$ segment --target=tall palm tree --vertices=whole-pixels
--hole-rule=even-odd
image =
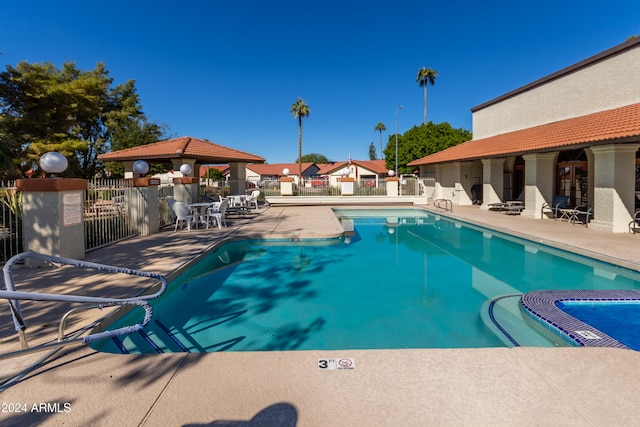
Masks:
[[[430,68],[422,67],[418,72],[416,80],[424,90],[424,123],[426,126],[427,112],[427,86],[429,82],[432,86],[435,84],[435,80],[438,75],[438,72]]]
[[[311,112],[310,107],[299,97],[295,103],[291,107],[290,113],[292,113],[294,117],[298,119],[299,129],[299,145],[298,143],[299,153],[298,157],[299,173],[298,178],[300,183],[302,178],[302,170],[301,166],[302,160],[302,117],[308,118]]]
[[[387,130],[385,126],[382,122],[380,122],[375,126],[374,131],[379,131],[380,133],[380,154],[381,158],[383,158],[382,141],[382,132]]]

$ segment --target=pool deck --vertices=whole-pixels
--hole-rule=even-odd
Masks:
[[[97,353],[87,347],[69,347],[0,393],[0,426],[40,425],[45,426],[176,426],[180,425],[259,426],[419,426],[480,425],[567,426],[640,425],[640,352],[610,348],[521,348],[240,352],[197,354],[119,355]],[[229,238],[322,238],[340,235],[342,228],[327,206],[310,207],[294,206],[262,208],[259,215],[233,220],[228,228],[193,231],[163,231],[151,236],[126,241],[86,254],[89,261],[171,275],[214,244]],[[580,225],[486,211],[476,206],[456,207],[450,216],[584,253],[640,270],[640,236],[597,232]],[[92,280],[78,277],[69,269],[16,269],[17,289],[46,291],[82,288],[100,295],[121,296],[142,285],[136,281],[115,280],[107,276]],[[43,303],[23,303],[30,341],[36,343],[55,336],[60,310]],[[0,354],[19,349],[6,303],[0,301]],[[0,381],[12,377],[43,354],[0,360]],[[319,358],[351,358],[356,362],[353,370],[319,371]]]

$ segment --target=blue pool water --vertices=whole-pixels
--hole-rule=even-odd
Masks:
[[[566,301],[557,303],[556,306],[566,313],[592,326],[634,350],[640,350],[640,302],[593,302],[589,301],[571,302]]]
[[[522,324],[516,298],[523,293],[543,289],[640,289],[639,273],[452,220],[416,209],[340,210],[335,213],[342,221],[350,221],[355,225],[353,235],[342,239],[319,241],[244,241],[225,244],[171,283],[165,295],[154,302],[153,320],[145,329],[145,336],[130,334],[122,339],[121,347],[130,352],[153,352],[150,340],[162,351],[238,351],[493,347],[511,345],[487,323],[486,304],[494,298],[500,298],[500,312],[495,315],[523,345],[553,345]],[[142,316],[141,311],[134,311],[112,326],[116,327],[139,322]],[[93,345],[101,351],[122,352],[116,342],[104,340]]]

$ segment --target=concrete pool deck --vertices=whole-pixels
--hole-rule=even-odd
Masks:
[[[606,348],[518,348],[308,351],[141,355],[117,355],[97,353],[86,347],[73,347],[63,350],[20,381],[0,393],[0,425],[110,425],[133,426],[137,425],[316,426],[533,425],[557,426],[639,425],[640,352]],[[171,275],[216,242],[231,238],[259,237],[276,238],[335,237],[343,231],[328,206],[310,207],[299,206],[262,208],[257,216],[232,221],[229,228],[179,232],[165,231],[151,236],[127,241],[88,253],[86,260]],[[476,206],[457,207],[447,215],[589,254],[640,270],[640,236],[596,232],[583,226],[485,211]],[[76,277],[69,269],[19,270],[15,271],[18,290],[63,290],[80,287],[103,295],[118,296],[140,285],[135,281],[125,283],[106,276],[94,281]],[[35,343],[54,337],[61,312],[45,303],[23,303],[29,329],[26,335]],[[6,303],[0,301],[0,354],[19,349]],[[0,380],[6,379],[32,364],[43,354],[0,360]],[[318,369],[319,358],[352,358],[355,362],[355,370],[323,371]]]

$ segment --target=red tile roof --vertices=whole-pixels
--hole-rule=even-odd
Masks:
[[[465,160],[470,160],[536,152],[557,151],[560,147],[567,148],[589,145],[599,145],[615,142],[627,142],[630,138],[634,141],[640,142],[640,103],[614,109],[511,132],[482,139],[469,141],[408,163],[409,166],[414,166]]]
[[[388,171],[385,160],[351,160],[352,164],[362,167],[376,173],[381,174],[386,174]],[[330,174],[343,168],[348,166],[348,161],[341,161],[339,162],[333,162],[325,164],[318,164],[319,168],[318,175],[325,175]]]
[[[149,160],[147,161],[160,160],[165,160],[183,158],[195,159],[200,163],[224,163],[236,161],[245,162],[263,162],[266,160],[262,157],[216,144],[211,142],[187,136],[173,139],[126,149],[100,155],[99,160],[106,161]]]
[[[343,168],[347,166],[349,162],[345,161],[341,161],[337,162],[332,162],[324,164],[318,164],[319,170],[317,174],[320,175],[326,175],[330,174],[335,171]]]
[[[355,160],[351,162],[353,163],[378,174],[386,174],[388,171],[385,160]]]
[[[297,175],[299,168],[298,163],[290,163],[288,164],[253,164],[247,165],[247,169],[248,169],[260,175],[271,176],[283,176],[283,169],[288,168],[290,172],[290,175]],[[315,164],[312,162],[304,162],[301,164],[302,168],[302,173],[304,174],[306,170]]]

